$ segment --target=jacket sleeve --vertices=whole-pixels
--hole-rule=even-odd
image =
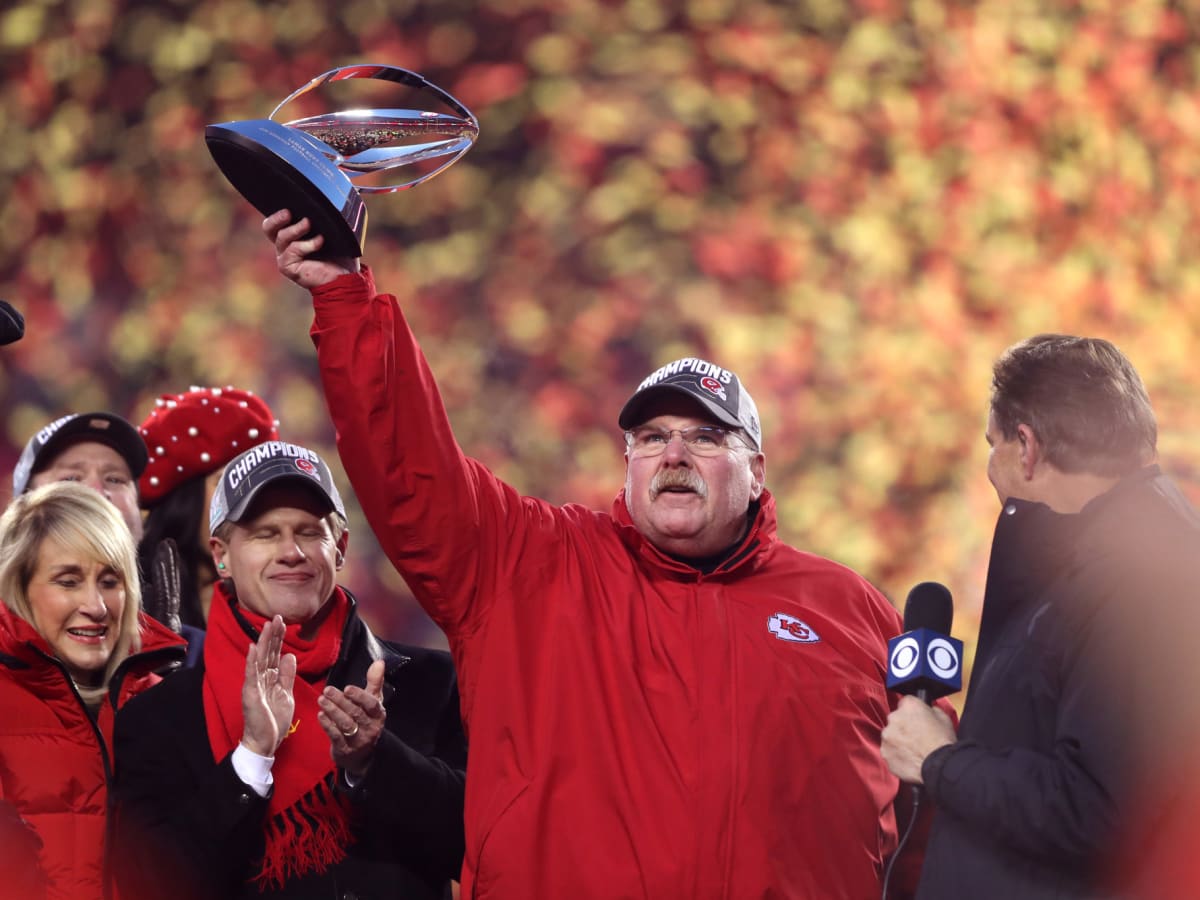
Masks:
[[[248,876],[252,864],[263,852],[262,824],[268,802],[240,781],[228,755],[218,763],[212,761],[206,739],[191,734],[185,724],[174,721],[170,681],[131,700],[117,715],[114,732],[115,784],[114,826],[114,871],[122,900],[152,900],[163,897],[212,898],[233,896]]]
[[[404,862],[432,875],[436,880],[459,879],[465,850],[464,813],[466,743],[461,721],[454,668],[447,654],[422,649],[410,664],[399,669],[389,704],[388,722],[365,778],[346,793],[366,818],[364,831],[387,834],[389,847],[404,854]],[[338,785],[347,785],[344,776],[338,778]]]
[[[1074,645],[1063,649],[1052,753],[1016,746],[996,750],[965,739],[935,750],[924,762],[922,776],[927,790],[941,812],[1025,856],[1062,865],[1067,862],[1084,864],[1111,849],[1128,796],[1132,747],[1124,728],[1132,720],[1136,689],[1131,679],[1123,679],[1105,663],[1118,623],[1114,617],[1095,614],[1090,622],[1079,623],[1065,639]]]
[[[363,781],[348,792],[351,800],[367,818],[367,828],[385,830],[394,846],[403,848],[407,860],[441,879],[459,879],[465,848],[464,819],[465,771],[438,758],[424,756],[391,732],[384,732],[371,767]]]
[[[898,790],[893,805],[897,830],[901,836],[908,832],[903,845],[896,848],[897,858],[888,861],[892,868],[889,896],[892,900],[906,900],[915,897],[930,837],[935,809],[932,801],[914,793],[912,784],[898,783]],[[958,713],[946,698],[941,698],[933,704],[947,714],[957,728]],[[894,710],[899,695],[889,693],[889,703]]]
[[[554,518],[550,505],[520,495],[459,449],[431,371],[393,296],[375,294],[369,270],[362,274],[348,274],[313,292],[315,316],[312,330],[325,396],[335,425],[339,455],[367,519],[386,554],[401,573],[423,607],[454,643],[457,636],[477,630],[487,613],[482,603],[495,597],[494,585],[508,580],[523,556],[518,550],[539,530],[546,541],[553,540]]]

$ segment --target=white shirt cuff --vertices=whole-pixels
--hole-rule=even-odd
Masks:
[[[262,756],[250,750],[243,744],[239,742],[233,751],[231,761],[233,767],[240,780],[249,787],[260,797],[267,797],[273,784],[272,768],[275,758]]]

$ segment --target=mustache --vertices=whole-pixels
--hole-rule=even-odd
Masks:
[[[702,498],[706,498],[708,493],[706,483],[694,470],[682,468],[663,469],[656,474],[651,483],[649,493],[652,501],[663,491],[672,488],[683,488],[693,491]]]

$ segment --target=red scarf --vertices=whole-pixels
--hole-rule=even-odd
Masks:
[[[275,788],[269,799],[265,827],[265,850],[261,870],[253,879],[260,890],[281,888],[288,879],[311,872],[322,872],[343,859],[352,840],[348,810],[334,786],[336,775],[328,737],[317,722],[317,699],[323,689],[328,672],[337,659],[350,603],[343,590],[337,587],[327,618],[312,641],[299,638],[300,624],[287,625],[282,652],[296,654],[298,675],[294,687],[295,711],[290,731],[277,750],[272,771]],[[215,760],[220,761],[238,745],[244,729],[241,699],[247,649],[266,623],[265,618],[239,606],[224,579],[215,585],[204,648],[203,700],[208,736]],[[254,629],[253,638],[245,628],[246,623]]]

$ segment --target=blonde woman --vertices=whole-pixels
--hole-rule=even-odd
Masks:
[[[10,896],[85,899],[106,897],[105,837],[113,720],[116,709],[130,697],[159,681],[159,673],[178,665],[184,656],[183,639],[139,612],[140,598],[135,543],[117,509],[96,491],[74,482],[55,482],[16,497],[0,519],[0,758],[0,888]]]

